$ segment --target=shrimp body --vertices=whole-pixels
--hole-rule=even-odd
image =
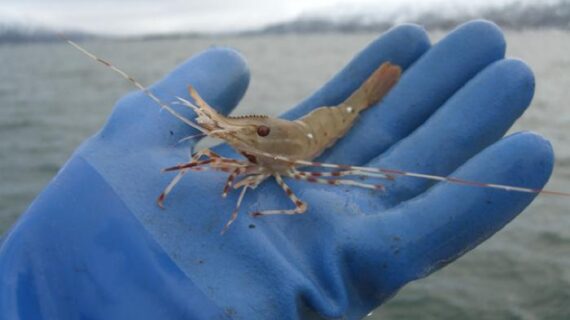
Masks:
[[[270,173],[285,173],[293,164],[275,160],[276,156],[287,158],[293,161],[301,160],[310,161],[319,155],[343,136],[352,126],[362,111],[380,101],[385,95],[397,82],[401,73],[400,67],[387,62],[379,67],[348,99],[336,106],[321,107],[298,119],[292,121],[261,116],[226,117],[218,113],[205,102],[193,88],[189,88],[190,94],[199,106],[192,106],[189,101],[183,100],[184,103],[194,109],[199,115],[195,121],[206,130],[210,136],[224,140],[238,152],[246,157],[250,163],[263,167]]]

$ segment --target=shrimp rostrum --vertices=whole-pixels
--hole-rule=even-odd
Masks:
[[[259,115],[235,117],[221,115],[206,103],[194,88],[189,87],[189,92],[195,103],[179,98],[182,104],[193,109],[197,115],[195,120],[201,131],[206,135],[223,140],[245,158],[241,160],[222,157],[209,149],[201,150],[194,154],[189,162],[164,169],[164,171],[180,171],[158,198],[158,204],[162,207],[166,196],[178,182],[187,170],[201,170],[204,166],[229,173],[223,192],[224,198],[231,189],[242,189],[234,211],[224,230],[226,230],[237,217],[241,203],[248,188],[252,190],[269,177],[274,177],[278,184],[293,203],[294,209],[269,210],[252,212],[253,216],[280,214],[301,214],[307,210],[307,204],[298,198],[282,178],[291,178],[316,183],[335,185],[348,185],[372,189],[383,189],[382,185],[365,183],[348,178],[352,176],[390,178],[390,175],[380,172],[367,172],[355,167],[312,162],[312,160],[343,136],[351,128],[361,111],[379,102],[397,82],[401,73],[401,67],[387,62],[379,67],[352,95],[339,105],[319,107],[303,117],[292,121]],[[329,172],[304,171],[298,168],[304,166],[315,166],[333,169]]]

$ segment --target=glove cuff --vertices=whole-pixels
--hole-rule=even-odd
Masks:
[[[85,318],[96,319],[224,319],[228,316],[201,292],[164,252],[95,169],[80,157],[74,156],[51,182],[9,232],[0,246],[0,319],[27,319],[36,318],[69,319]]]

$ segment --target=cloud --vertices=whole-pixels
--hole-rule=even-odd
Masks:
[[[278,21],[282,21],[292,18],[307,8],[313,8],[328,2],[323,0],[304,1],[298,0],[288,1],[268,0],[264,1],[252,0],[238,0],[234,1],[220,0],[193,1],[171,0],[160,1],[138,0],[115,1],[103,0],[96,1],[64,0],[43,1],[37,0],[3,0],[3,4],[0,8],[0,20],[11,22],[22,22],[50,27],[62,30],[72,29],[91,32],[114,34],[132,34],[159,33],[184,30],[191,31],[210,32],[247,29]]]

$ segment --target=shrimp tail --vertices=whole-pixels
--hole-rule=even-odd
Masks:
[[[359,112],[375,104],[380,101],[397,82],[399,80],[401,73],[401,69],[400,67],[389,62],[385,62],[377,69],[373,73],[349,98],[347,98],[343,104],[355,108],[355,111]]]
[[[400,77],[401,71],[400,67],[389,62],[385,62],[372,73],[366,81],[343,102],[338,105],[329,107],[325,106],[316,109],[300,119],[296,120],[297,123],[306,128],[310,128],[308,132],[314,137],[311,141],[311,149],[313,151],[308,153],[309,158],[314,158],[320,154],[327,148],[331,146],[351,128],[361,111],[378,103],[390,90],[398,81]]]

